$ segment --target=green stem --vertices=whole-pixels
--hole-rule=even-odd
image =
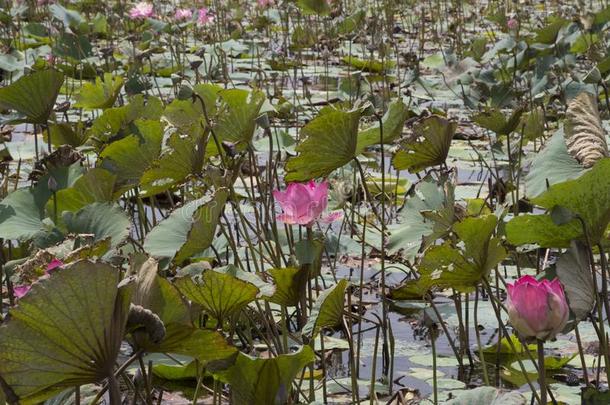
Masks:
[[[537,339],[538,360],[539,368],[538,372],[539,378],[540,394],[541,404],[546,405],[547,403],[547,394],[545,376],[545,366],[544,362],[545,358],[544,353],[544,341]]]
[[[438,404],[438,400],[437,379],[437,363],[436,342],[435,344],[436,336],[436,328],[433,326],[431,329],[431,343],[433,359],[433,365],[432,363],[433,371],[433,401],[435,405]]]

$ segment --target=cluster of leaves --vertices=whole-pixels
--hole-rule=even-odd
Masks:
[[[272,189],[278,186],[279,172],[286,182],[301,182],[359,171],[358,191],[338,202],[351,209],[353,238],[382,255],[382,269],[389,262],[410,268],[409,276],[388,295],[394,300],[431,300],[437,290],[469,295],[485,284],[493,271],[515,251],[532,245],[557,250],[560,259],[544,275],[557,275],[564,284],[572,312],[573,325],[588,318],[596,300],[590,258],[607,247],[610,221],[610,158],[601,158],[592,168],[584,167],[565,146],[575,129],[569,122],[547,141],[545,132],[561,120],[547,105],[606,87],[610,58],[600,53],[610,9],[591,14],[586,27],[568,19],[551,17],[541,29],[507,34],[491,45],[486,37],[475,38],[460,56],[447,51],[407,66],[406,80],[397,87],[409,89],[411,97],[390,93],[390,101],[371,90],[374,82],[404,67],[388,57],[393,51],[381,44],[369,55],[351,53],[335,59],[351,73],[337,85],[337,103],[310,114],[296,141],[286,132],[271,134],[270,121],[299,125],[299,109],[280,95],[275,106],[264,91],[209,84],[217,79],[227,83],[227,60],[245,59],[251,48],[240,42],[241,14],[227,24],[232,39],[205,46],[191,63],[179,40],[192,23],[167,24],[161,17],[125,22],[123,29],[139,41],[130,51],[105,50],[103,60],[97,57],[96,38],[113,39],[111,23],[102,12],[91,16],[84,1],[79,11],[56,4],[47,7],[53,30],[36,21],[24,25],[15,53],[0,56],[0,67],[12,83],[0,89],[2,124],[34,124],[52,153],[39,160],[38,136],[31,184],[16,188],[0,201],[0,240],[8,243],[12,260],[4,264],[7,286],[35,281],[32,290],[12,307],[0,326],[0,384],[9,402],[38,403],[79,385],[102,384],[116,402],[119,376],[130,363],[159,353],[184,358],[178,372],[155,363],[155,376],[181,375],[200,381],[207,376],[231,386],[231,400],[237,404],[286,403],[293,394],[292,384],[315,359],[314,342],[327,329],[343,326],[348,281],[341,278],[315,296],[310,285],[323,281],[323,259],[342,247],[309,231],[304,241],[289,227],[280,230],[274,219]],[[275,70],[284,73],[301,66],[285,57],[320,44],[323,35],[304,24],[316,15],[327,22],[325,45],[339,47],[337,38],[357,42],[360,35],[378,35],[368,20],[375,14],[384,14],[389,24],[394,14],[389,4],[384,13],[357,7],[345,16],[335,3],[324,0],[300,0],[287,12],[284,57],[265,61]],[[470,111],[469,119],[488,136],[493,163],[485,162],[491,179],[487,198],[457,198],[458,175],[446,164],[461,125],[433,105],[428,111],[411,104],[417,97],[433,100],[442,95]],[[461,395],[451,403],[521,401],[522,396],[488,387]],[[397,178],[366,177],[361,164],[378,165],[378,150],[397,172]],[[263,328],[278,342],[266,345],[271,354],[256,354],[253,342],[261,340]],[[388,221],[385,213],[390,194],[402,194],[404,203]],[[273,25],[268,20],[285,18],[258,10],[252,28]],[[60,258],[65,266],[54,275],[41,276],[50,257]],[[528,351],[516,340],[506,338],[484,354],[503,353],[507,345]],[[595,62],[588,75],[573,75],[579,57]],[[354,220],[359,203],[375,207],[373,220],[366,216]],[[125,341],[133,348],[134,357],[116,367]],[[156,79],[167,79],[175,97],[164,97]],[[49,47],[56,62],[47,62],[32,50]],[[443,76],[442,88],[426,76],[425,70],[438,70]],[[166,44],[158,37],[169,38],[170,61],[158,57]],[[536,213],[519,213],[522,201],[541,209]],[[20,18],[37,17],[22,7],[10,12]],[[214,34],[193,28],[192,35],[214,41]],[[68,118],[66,100],[79,112],[77,121]],[[242,212],[247,208],[255,213],[256,229]],[[557,370],[570,360],[563,358],[547,366]],[[503,27],[506,17],[498,13],[490,18]],[[524,164],[526,146],[538,152]],[[389,345],[391,331],[384,331],[384,352]],[[400,174],[416,182],[408,189]],[[0,9],[2,23],[12,17]],[[259,160],[265,160],[265,175],[261,175]],[[159,96],[151,96],[152,78]],[[76,80],[85,82],[72,94]],[[6,288],[12,305],[15,294]],[[64,29],[53,39],[56,26]],[[250,172],[249,186],[242,176]]]

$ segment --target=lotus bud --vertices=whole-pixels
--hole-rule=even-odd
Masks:
[[[543,340],[551,339],[565,327],[569,316],[569,308],[562,285],[558,279],[551,281],[546,279],[539,281],[530,275],[519,278],[514,284],[507,284],[508,299],[507,304],[508,314],[512,325],[518,333],[527,338],[535,338]]]

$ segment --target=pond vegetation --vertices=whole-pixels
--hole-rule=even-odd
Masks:
[[[610,8],[606,1],[314,0],[167,0],[144,2],[73,0],[0,0],[0,403],[19,404],[438,404],[610,404],[609,288],[610,160],[609,150]]]

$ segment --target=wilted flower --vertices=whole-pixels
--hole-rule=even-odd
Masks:
[[[64,266],[64,263],[60,260],[55,258],[47,265],[46,274],[49,274],[60,268]]]
[[[175,20],[180,21],[188,20],[192,18],[193,14],[192,10],[188,9],[177,9],[174,16]]]
[[[214,16],[210,13],[209,9],[204,7],[204,8],[199,9],[198,14],[198,24],[203,25],[207,25],[208,23],[212,23],[214,20]]]
[[[523,337],[534,337],[541,340],[552,338],[564,328],[569,316],[569,309],[561,282],[557,279],[550,281],[546,279],[539,281],[532,276],[526,275],[517,280],[514,284],[507,284],[508,299],[507,308],[511,324]]]
[[[148,18],[153,16],[153,5],[149,3],[143,2],[138,2],[130,11],[128,16],[132,19],[143,19]]]
[[[48,264],[44,274],[41,278],[44,278],[64,266],[64,263],[60,260],[55,258],[50,262]],[[13,289],[14,296],[19,299],[25,296],[31,289],[31,285],[15,285]]]
[[[29,285],[17,285],[19,286],[14,286],[13,289],[14,296],[17,298],[21,298],[27,294],[31,288],[31,286]]]
[[[273,192],[274,198],[278,201],[284,213],[278,216],[279,220],[289,224],[296,224],[308,226],[312,226],[314,222],[320,219],[327,206],[328,192],[328,183],[324,181],[318,184],[311,180],[308,184],[298,183],[290,183],[285,191],[276,190]],[[328,222],[334,221],[340,217],[340,212],[334,212],[322,220]]]

